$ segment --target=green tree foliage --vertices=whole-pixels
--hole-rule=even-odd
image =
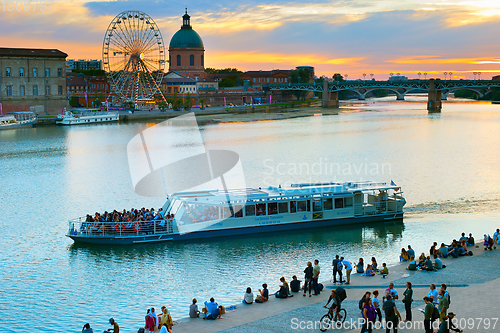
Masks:
[[[86,76],[106,76],[106,72],[103,70],[87,70],[73,69],[72,72],[75,73],[81,73],[85,75]]]
[[[219,87],[236,87],[238,84],[238,76],[236,75],[231,75],[224,78],[220,81],[219,82]]]
[[[69,103],[71,107],[78,107],[79,105],[79,101],[77,97],[73,96],[70,99]]]
[[[168,108],[168,104],[165,102],[163,101],[158,104],[158,109],[159,107],[160,111],[163,111],[167,109]]]
[[[206,73],[211,74],[235,74],[237,75],[242,73],[242,71],[241,71],[236,68],[214,69],[216,68],[206,68],[205,71]]]
[[[100,99],[98,98],[96,98],[92,103],[92,107],[95,108],[100,108],[102,105],[102,103]]]
[[[183,106],[186,111],[191,109],[191,97],[189,93],[187,93],[187,95],[185,97],[184,104]]]
[[[182,106],[183,106],[183,102],[182,99],[178,98],[180,99],[176,99],[174,103],[174,109],[177,111],[181,110]]]
[[[379,97],[384,97],[388,96],[388,91],[384,89],[376,89],[371,92],[374,97],[381,98]]]
[[[343,82],[345,81],[342,75],[338,73],[335,73],[332,78],[333,78],[334,81]]]
[[[301,83],[305,83],[309,82],[310,75],[310,71],[308,69],[304,68],[299,68],[301,69],[292,70],[290,76],[290,82],[293,84]],[[292,90],[292,94],[298,99],[296,100],[302,100],[306,97],[307,91],[301,90]]]
[[[204,98],[200,98],[198,102],[199,106],[200,104],[200,109],[203,110],[205,109],[205,102]]]

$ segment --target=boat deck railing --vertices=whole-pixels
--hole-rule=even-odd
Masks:
[[[139,236],[143,235],[170,234],[174,233],[176,224],[175,220],[161,220],[137,221],[115,222],[88,222],[85,217],[69,220],[68,236],[105,237]]]

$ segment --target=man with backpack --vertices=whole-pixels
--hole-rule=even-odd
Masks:
[[[444,292],[444,296],[448,299],[448,303],[450,306],[451,302],[451,298],[449,292],[447,290],[447,285],[445,284],[441,284],[441,290],[445,291]]]
[[[424,323],[425,333],[433,333],[432,324],[435,320],[439,318],[439,312],[437,308],[433,305],[432,298],[425,296],[423,299],[426,304],[426,305],[423,311],[424,315]]]
[[[333,282],[335,285],[337,281],[336,278],[338,270],[337,268],[340,260],[339,259],[339,255],[336,255],[332,262],[333,276]]]
[[[384,311],[386,319],[386,333],[390,333],[390,329],[392,328],[394,333],[397,333],[398,319],[399,321],[401,320],[401,316],[399,312],[396,307],[395,303],[392,299],[392,297],[390,294],[386,296],[386,299],[383,304],[382,308]]]
[[[337,271],[339,275],[339,281],[341,284],[343,283],[342,278],[342,272],[344,265],[343,263],[344,257],[341,257],[340,260],[337,265]]]

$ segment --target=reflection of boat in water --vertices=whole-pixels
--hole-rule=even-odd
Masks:
[[[62,115],[56,116],[56,125],[73,125],[90,124],[101,123],[114,122],[118,122],[119,118],[118,112],[110,112],[102,111],[98,109],[85,109],[87,110],[71,111],[67,111]]]
[[[34,127],[37,123],[37,116],[33,112],[29,111],[25,111],[21,112],[13,112],[7,113],[0,117],[0,129],[7,129],[23,127]]]
[[[267,232],[277,232],[344,225],[364,224],[385,221],[401,221],[403,217],[403,208],[405,200],[399,187],[381,183],[364,182],[360,183],[349,183],[297,184],[287,189],[279,187],[270,187],[266,189],[254,189],[181,192],[173,193],[162,208],[169,217],[162,220],[118,222],[87,222],[82,218],[69,221],[69,230],[67,235],[76,242],[102,244],[123,244],[210,238]]]

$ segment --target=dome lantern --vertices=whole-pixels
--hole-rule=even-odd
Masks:
[[[192,29],[191,25],[190,24],[190,16],[187,12],[187,8],[185,8],[186,11],[184,15],[183,16],[183,26],[180,28],[185,29]]]

